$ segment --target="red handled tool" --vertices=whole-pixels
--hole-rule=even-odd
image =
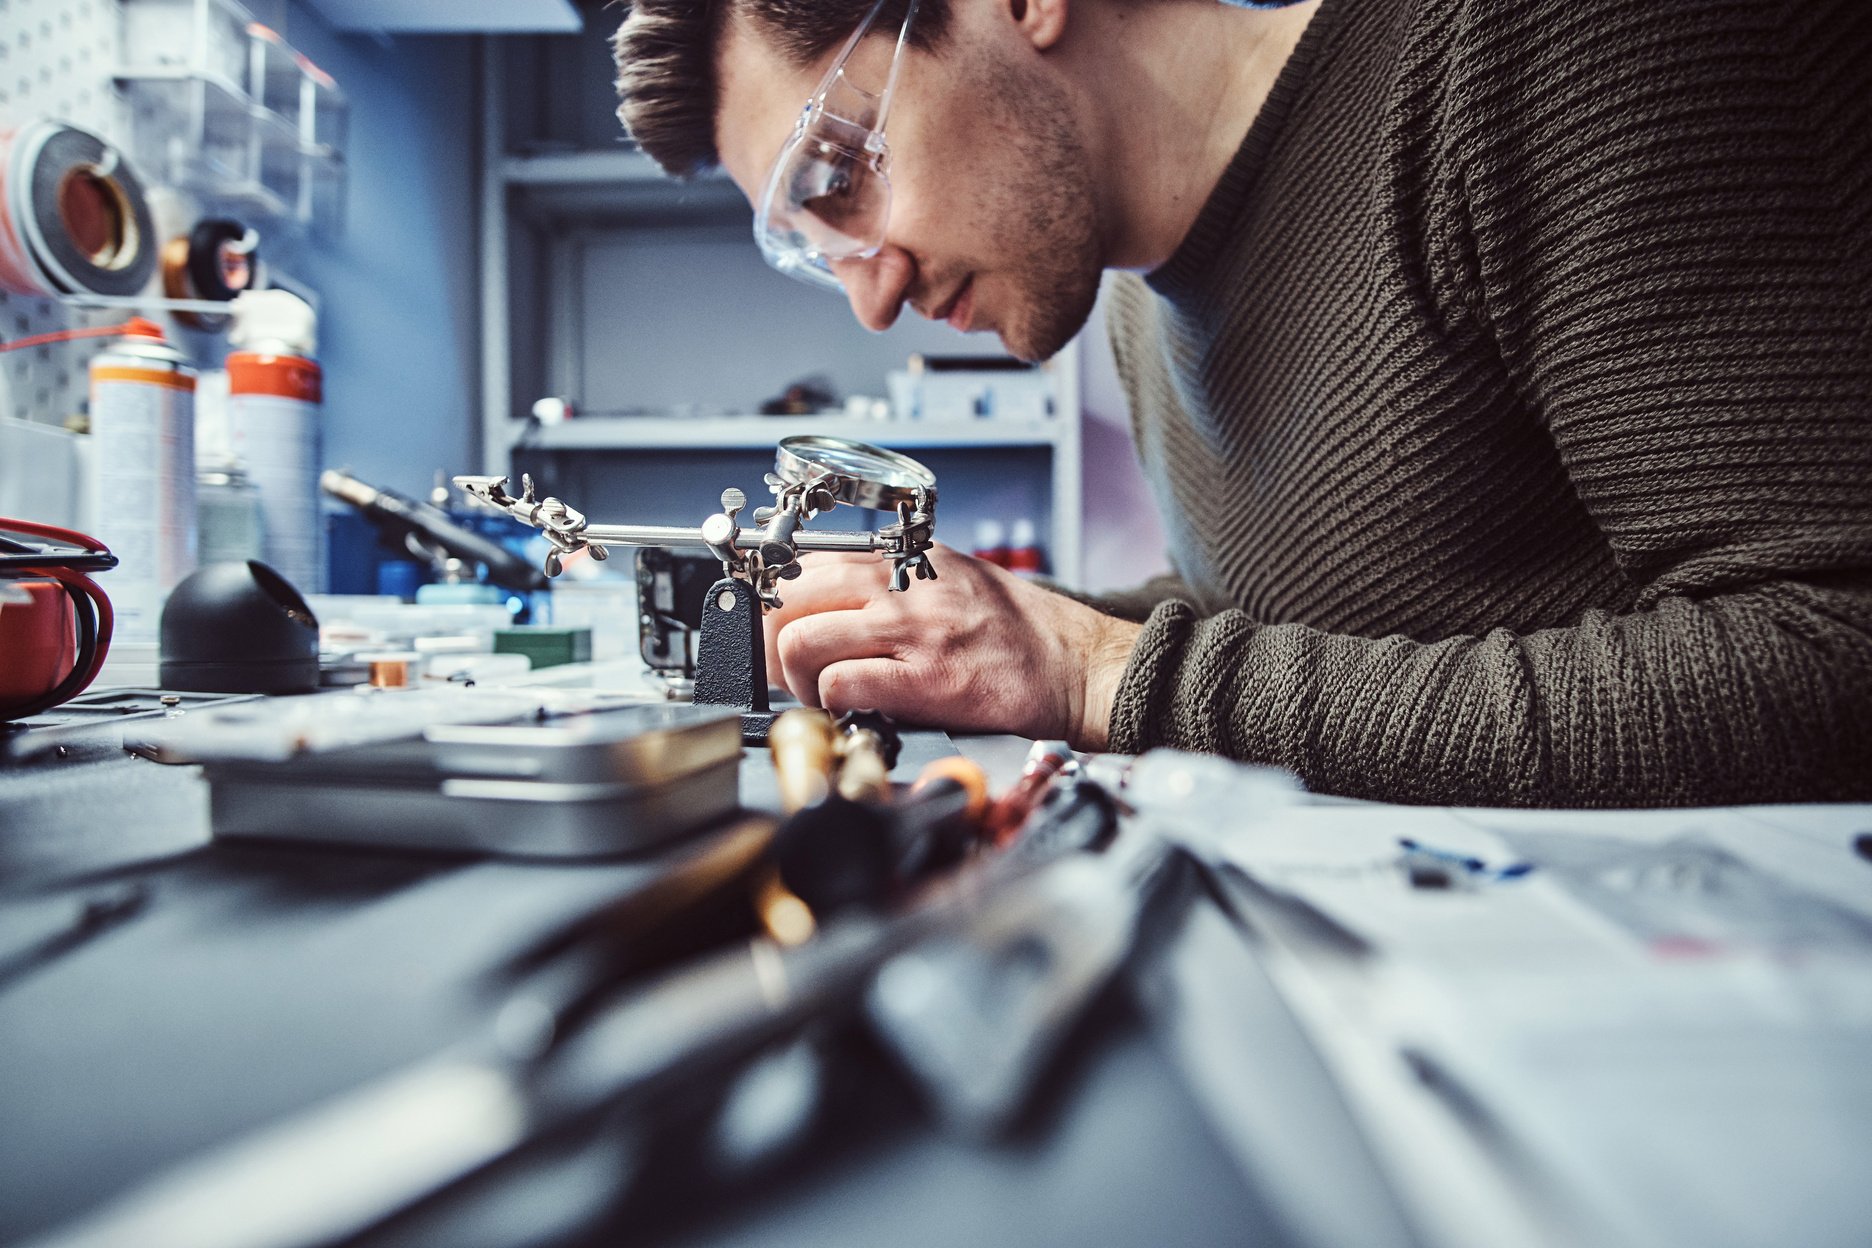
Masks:
[[[0,677],[0,722],[26,718],[58,705],[83,691],[96,677],[108,653],[113,624],[110,600],[89,574],[115,567],[118,559],[95,538],[69,530],[28,521],[0,518],[0,591],[13,589],[14,602],[0,601],[0,651],[11,658]]]

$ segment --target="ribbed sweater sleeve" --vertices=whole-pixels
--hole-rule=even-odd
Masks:
[[[1122,680],[1111,724],[1112,748],[1133,751],[1164,743],[1289,766],[1321,790],[1404,801],[1607,806],[1872,797],[1872,88],[1872,6],[1861,0],[1800,4],[1750,0],[1473,0],[1433,33],[1449,41],[1431,80],[1397,82],[1397,96],[1433,100],[1434,132],[1421,147],[1428,241],[1422,289],[1443,335],[1484,344],[1557,455],[1571,488],[1634,591],[1630,601],[1589,607],[1556,627],[1478,629],[1440,637],[1350,635],[1303,623],[1258,624],[1237,609],[1204,616],[1177,600],[1153,610]]]

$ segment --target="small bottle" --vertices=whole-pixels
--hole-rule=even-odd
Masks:
[[[238,464],[224,463],[218,467],[201,469],[197,475],[197,508],[201,564],[259,559],[264,555],[264,530],[260,494]]]
[[[986,519],[976,522],[974,548],[971,552],[975,558],[1006,568],[1008,553],[1003,525],[997,520]]]
[[[1030,519],[1022,518],[1012,523],[1006,554],[1005,566],[1017,576],[1027,579],[1039,577],[1046,572],[1046,562],[1044,552],[1039,543],[1035,524]]]

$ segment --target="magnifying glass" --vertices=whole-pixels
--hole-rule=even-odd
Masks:
[[[826,482],[836,502],[874,510],[896,511],[900,504],[934,503],[937,495],[935,474],[919,461],[900,453],[855,440],[817,435],[799,435],[781,440],[776,451],[775,474],[783,485],[799,485],[828,475],[836,479]]]

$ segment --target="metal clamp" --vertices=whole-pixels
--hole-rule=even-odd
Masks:
[[[786,438],[778,447],[775,471],[764,478],[775,504],[755,510],[752,526],[742,526],[738,518],[748,501],[741,489],[729,488],[721,496],[722,510],[696,527],[595,524],[560,499],[537,499],[531,477],[523,475],[520,497],[507,493],[507,477],[457,476],[453,482],[478,502],[540,530],[552,548],[544,564],[548,577],[559,575],[565,557],[585,549],[598,559],[606,558],[610,545],[707,549],[722,562],[727,575],[750,582],[765,607],[781,607],[777,583],[800,575],[799,554],[816,550],[873,553],[892,560],[891,591],[905,591],[911,578],[936,579],[927,553],[933,544],[937,494],[934,475],[914,459],[867,444],[822,436]],[[871,532],[811,531],[805,525],[840,504],[893,511],[895,522]]]

